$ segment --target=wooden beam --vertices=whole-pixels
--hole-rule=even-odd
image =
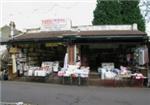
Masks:
[[[74,55],[74,49],[75,51],[74,46],[76,45],[72,44],[69,44],[68,47],[69,60],[69,64],[72,65],[76,62],[73,61],[75,60]]]

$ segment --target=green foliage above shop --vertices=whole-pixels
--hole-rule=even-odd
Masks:
[[[138,5],[139,5],[139,1],[133,0],[134,1],[130,0],[97,0],[97,5],[93,13],[94,13],[93,25],[97,25],[114,24],[130,24],[137,23],[138,25],[138,29],[142,31],[145,31],[145,23],[144,19],[141,14],[140,9]]]
[[[96,8],[94,12],[94,17],[93,24],[96,25],[102,24],[100,25],[107,24],[121,24],[120,8],[120,6],[118,2],[117,0],[116,2],[116,0],[112,2],[112,1],[97,0],[97,4]]]
[[[143,16],[141,14],[140,9],[138,5],[139,5],[139,1],[138,0],[136,1],[128,1],[124,0],[126,1],[121,1],[121,5],[122,9],[121,13],[122,17],[122,23],[124,24],[128,23],[126,24],[130,24],[137,23],[138,25],[138,29],[142,31],[145,31],[145,22]]]

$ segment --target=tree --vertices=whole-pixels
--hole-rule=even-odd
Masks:
[[[123,0],[115,0],[107,1],[101,0],[97,0],[97,5],[95,10],[94,11],[94,18],[92,23],[94,24],[92,25],[96,25],[111,24],[130,24],[137,23],[138,25],[139,30],[144,31],[145,31],[145,24],[144,19],[141,14],[138,4],[139,4],[139,1]]]
[[[125,0],[122,0],[124,1],[120,1],[121,8],[122,10],[121,11],[122,19],[122,23],[125,24],[130,24],[137,23],[138,25],[138,29],[142,31],[145,31],[145,22],[140,10],[139,5],[139,1],[138,0],[134,1],[136,0],[132,1],[134,0],[131,1],[127,0],[129,1]]]
[[[120,10],[120,6],[117,0],[111,1],[97,0],[97,4],[96,8],[94,12],[94,17],[93,24],[95,25],[102,24],[100,25],[107,24],[121,24]]]

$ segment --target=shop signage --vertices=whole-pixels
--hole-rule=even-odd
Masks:
[[[70,30],[71,28],[71,21],[68,19],[44,19],[46,20],[42,20],[42,23],[41,30],[46,31],[55,31],[66,30]]]
[[[48,47],[53,47],[61,45],[64,45],[61,43],[46,43],[45,46]]]
[[[16,48],[12,48],[14,47],[10,48],[9,52],[12,53],[17,53],[18,51],[18,49]]]

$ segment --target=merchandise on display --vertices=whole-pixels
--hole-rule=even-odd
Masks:
[[[114,68],[114,63],[111,63],[111,66],[109,62],[108,64],[106,63],[102,63],[102,68],[100,67],[98,68],[98,72],[102,80],[107,79],[121,79],[123,77],[130,77],[131,75],[131,71],[126,68],[128,67],[120,66],[120,69]]]
[[[26,76],[31,76],[44,77],[52,73],[53,72],[57,72],[59,67],[59,62],[57,61],[53,62],[45,61],[46,62],[42,62],[41,67],[29,66],[24,67],[28,70],[26,70],[27,74],[24,75]]]
[[[89,76],[90,69],[89,71],[90,68],[89,67],[85,67],[83,66],[79,68],[79,66],[77,65],[68,65],[68,68],[66,69],[62,68],[61,71],[58,72],[58,76],[60,77],[65,76],[63,77],[68,77],[73,75],[75,77],[79,77],[79,76],[83,78],[88,78]]]

